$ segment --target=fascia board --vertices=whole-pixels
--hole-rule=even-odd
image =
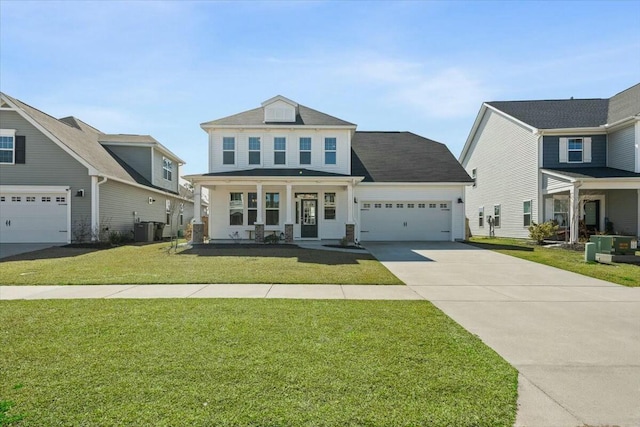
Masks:
[[[218,129],[235,129],[239,130],[252,129],[262,129],[266,131],[274,129],[291,129],[295,130],[300,129],[338,129],[342,130],[349,129],[354,130],[358,127],[354,125],[280,125],[214,125],[206,123],[202,123],[200,126],[205,132]]]
[[[537,134],[544,135],[589,135],[606,134],[606,130],[602,127],[589,127],[569,128],[547,129],[539,129]]]
[[[61,141],[37,121],[7,98],[3,94],[2,99],[14,109],[20,116],[26,120],[69,155],[81,164],[88,169],[88,175],[99,175],[98,170],[92,165]]]

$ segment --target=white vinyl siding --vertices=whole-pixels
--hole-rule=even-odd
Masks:
[[[538,138],[531,130],[488,108],[479,122],[478,129],[471,142],[469,154],[464,160],[463,166],[470,174],[473,169],[477,169],[476,187],[468,186],[465,192],[464,204],[467,218],[478,218],[478,206],[485,206],[485,227],[479,227],[479,221],[468,221],[472,235],[489,235],[489,229],[486,225],[486,220],[489,215],[493,215],[493,205],[500,203],[501,209],[500,228],[496,230],[496,235],[505,237],[528,238],[528,230],[523,228],[522,207],[522,200],[532,200],[531,218],[538,223],[538,177],[539,173]]]

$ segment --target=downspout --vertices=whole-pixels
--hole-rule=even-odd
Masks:
[[[107,181],[107,177],[100,177],[104,179],[101,181],[97,181],[100,176],[92,175],[91,178],[92,182],[91,203],[91,241],[97,241],[100,232],[99,227],[100,226],[99,221],[100,216],[99,213],[99,187]]]

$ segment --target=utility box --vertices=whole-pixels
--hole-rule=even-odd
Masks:
[[[154,236],[154,222],[139,222],[135,224],[134,231],[134,238],[135,242],[153,242]]]
[[[634,255],[636,250],[637,250],[638,244],[637,238],[632,236],[599,235],[590,236],[590,241],[596,244],[596,252],[601,254],[622,255]]]

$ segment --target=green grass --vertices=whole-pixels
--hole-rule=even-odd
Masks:
[[[630,287],[640,287],[640,266],[628,264],[616,264],[610,265],[593,262],[585,262],[583,252],[559,248],[549,248],[537,245],[521,239],[474,237],[468,242],[474,245],[516,257],[543,264],[595,278]]]
[[[245,247],[241,245],[229,245],[225,248],[188,249],[178,253],[167,253],[168,242],[142,246],[133,245],[101,250],[86,248],[55,248],[0,260],[0,283],[7,285],[57,285],[92,284],[235,283],[363,284],[399,285],[404,284],[368,253],[350,253],[305,249],[289,246]]]
[[[71,300],[63,301],[0,301],[0,399],[15,403],[8,414],[22,414],[21,426],[83,425],[178,426],[511,426],[516,416],[517,372],[493,351],[426,301],[195,300]]]

